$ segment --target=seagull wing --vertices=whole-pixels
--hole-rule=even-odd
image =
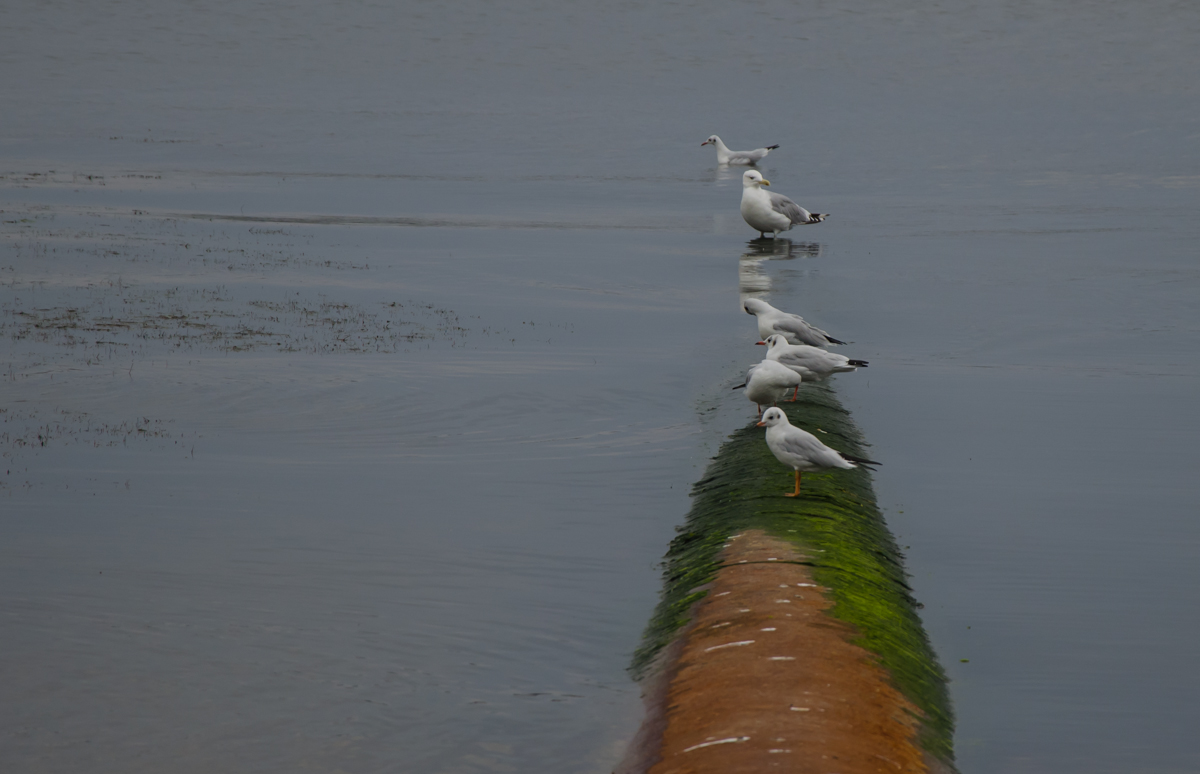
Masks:
[[[730,152],[728,164],[738,164],[751,165],[761,159],[766,154],[756,151],[741,151],[737,152]]]
[[[812,326],[812,330],[824,338],[828,344],[842,345],[846,343],[833,337],[823,330]]]
[[[776,320],[773,327],[785,336],[789,334],[802,343],[814,346],[822,346],[832,343],[842,343],[831,337],[824,331],[813,326],[797,315],[787,315]]]
[[[847,462],[834,450],[820,442],[814,435],[794,426],[789,428],[779,441],[780,450],[789,455],[807,461],[812,467],[835,468],[844,468],[855,467],[852,463]]]
[[[794,346],[782,350],[775,358],[779,363],[788,367],[797,367],[811,369],[815,364],[813,355],[810,350],[799,349],[799,347],[809,345],[792,345]]]
[[[814,221],[811,213],[784,195],[768,191],[767,193],[773,210],[788,217],[792,224],[802,224]]]

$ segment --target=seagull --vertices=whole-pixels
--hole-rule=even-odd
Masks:
[[[824,331],[806,322],[802,317],[782,311],[759,299],[747,298],[743,305],[746,312],[757,317],[759,336],[764,339],[774,334],[782,335],[790,344],[803,344],[820,347],[846,343],[830,336]]]
[[[700,147],[712,144],[717,148],[718,164],[735,165],[754,165],[768,154],[771,150],[778,149],[779,145],[769,146],[750,151],[732,151],[727,148],[719,136],[711,135]]]
[[[777,407],[766,409],[757,425],[766,427],[766,442],[770,450],[780,462],[795,469],[795,491],[784,495],[790,497],[799,496],[802,471],[811,472],[834,468],[841,469],[851,469],[863,465],[877,465],[881,463],[837,451],[823,444],[813,435],[801,429],[791,425],[785,413]]]
[[[801,375],[773,360],[766,359],[748,369],[746,382],[732,389],[746,388],[746,397],[756,404],[758,415],[762,416],[762,406],[768,403],[774,406],[791,388],[794,392],[792,400],[796,399],[795,394],[802,380]]]
[[[843,355],[807,345],[790,345],[782,334],[774,334],[756,344],[769,346],[766,359],[774,360],[801,374],[805,381],[823,381],[834,373],[851,372],[868,365],[867,361],[850,359]]]
[[[829,216],[829,214],[811,213],[798,205],[788,197],[763,190],[762,186],[771,185],[757,170],[747,170],[743,176],[743,190],[740,209],[743,217],[750,226],[760,232],[760,237],[765,238],[766,232],[771,232],[773,237],[780,232],[790,230],[794,225],[819,223]]]

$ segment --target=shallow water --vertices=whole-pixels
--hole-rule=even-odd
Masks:
[[[875,490],[903,547],[933,643],[952,677],[963,772],[1194,771],[1196,564],[1197,315],[1195,117],[1197,9],[1181,4],[1074,3],[1070,7],[825,4],[586,6],[447,4],[388,6],[118,4],[9,4],[0,14],[5,121],[0,133],[0,337],[3,356],[3,649],[5,769],[28,771],[291,770],[608,771],[641,718],[637,690],[624,672],[659,592],[657,563],[688,506],[687,492],[724,436],[751,417],[733,383],[758,356],[738,294],[753,291],[827,329],[872,366],[835,382],[880,461]],[[762,168],[776,189],[833,218],[764,247],[737,215],[738,181],[698,144],[716,130],[735,148],[780,143]]]

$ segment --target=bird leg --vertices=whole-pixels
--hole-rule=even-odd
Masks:
[[[794,391],[793,397],[790,402],[796,402],[798,394],[798,385],[797,385]]]
[[[799,470],[795,470],[795,491],[792,493],[786,493],[785,496],[790,497],[795,497],[800,494],[801,478],[801,474]]]

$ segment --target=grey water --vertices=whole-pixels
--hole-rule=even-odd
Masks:
[[[641,720],[638,690],[625,671],[659,592],[658,562],[688,507],[688,491],[725,435],[754,415],[732,384],[762,353],[739,299],[752,292],[827,329],[870,366],[834,382],[882,463],[874,486],[906,556],[928,633],[950,676],[962,772],[1195,772],[1200,576],[1198,241],[1200,9],[1188,3],[663,3],[645,4],[14,2],[0,6],[0,686],[0,766],[15,772],[214,771],[609,772]],[[735,149],[780,143],[761,168],[775,189],[831,219],[761,243],[737,214],[741,170],[720,170],[702,140],[717,132]]]

